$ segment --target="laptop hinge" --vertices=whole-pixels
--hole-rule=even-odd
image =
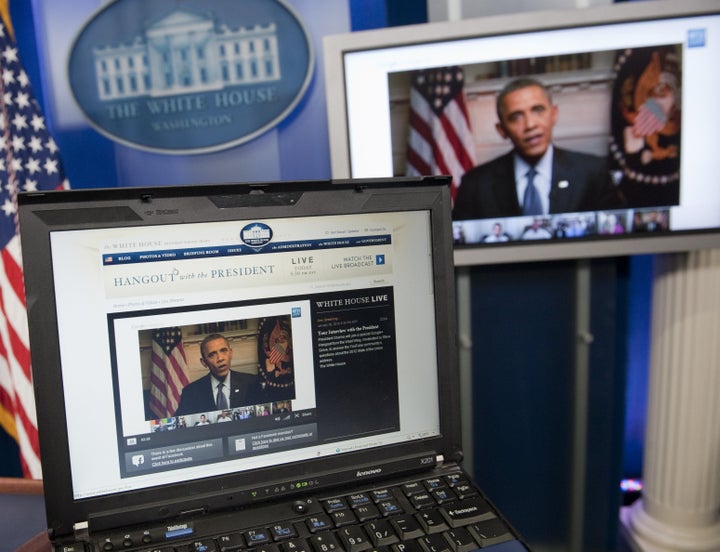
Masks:
[[[82,522],[78,522],[73,525],[73,529],[74,535],[76,541],[90,541],[89,528],[89,521],[84,521]]]

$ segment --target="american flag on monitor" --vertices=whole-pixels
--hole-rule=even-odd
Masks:
[[[661,105],[655,98],[649,98],[646,102],[642,104],[638,110],[633,126],[633,130],[636,136],[647,136],[655,133],[661,130],[667,122],[668,118]]]
[[[34,98],[28,77],[21,64],[14,39],[4,19],[0,17],[0,203],[1,207],[0,216],[0,426],[18,442],[21,464],[25,477],[38,479],[42,477],[32,381],[22,263],[17,221],[17,192],[24,191],[62,189],[68,187],[54,141],[50,136],[39,106]]]
[[[182,390],[189,382],[187,374],[187,363],[182,338],[182,333],[179,327],[170,327],[154,330],[152,334],[151,368],[150,381],[150,398],[149,405],[151,410],[159,419],[173,416],[178,406]]]
[[[407,174],[412,176],[425,175],[452,175],[452,193],[453,199],[463,174],[475,165],[474,141],[469,120],[464,91],[464,75],[461,67],[444,67],[418,71],[413,77],[410,94],[409,130],[407,160]]]
[[[277,364],[283,360],[286,356],[287,352],[283,346],[279,344],[274,344],[267,352],[268,358],[272,364]]]

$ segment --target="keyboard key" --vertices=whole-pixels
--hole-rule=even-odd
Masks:
[[[207,539],[205,540],[197,540],[192,543],[187,545],[187,552],[220,552],[214,540],[212,539]]]
[[[331,533],[325,533],[313,536],[309,538],[309,540],[315,552],[342,552],[342,548],[340,543],[335,535]]]
[[[219,536],[217,540],[220,548],[220,552],[234,552],[244,547],[244,541],[242,535],[239,533],[234,533],[226,535]]]
[[[365,493],[356,493],[358,494],[349,495],[347,498],[349,503],[352,508],[357,508],[361,506],[368,505],[372,503],[371,499],[369,495]]]
[[[384,488],[386,489],[379,489],[371,491],[371,496],[374,502],[378,502],[387,500],[394,499],[394,495],[390,489]]]
[[[313,552],[311,548],[305,539],[294,539],[289,541],[285,542],[280,545],[283,552]]]
[[[409,499],[414,508],[420,510],[428,508],[435,507],[437,504],[435,500],[431,494],[426,492],[421,494],[416,494],[409,497]]]
[[[514,539],[505,523],[496,518],[477,523],[470,526],[470,530],[476,537],[483,547],[489,546]]]
[[[424,511],[418,514],[418,519],[421,525],[427,534],[432,534],[441,532],[446,530],[449,528],[442,514],[436,510],[427,510],[429,511]]]
[[[440,488],[444,488],[446,485],[444,480],[440,478],[429,479],[424,481],[424,485],[427,490],[432,491]]]
[[[410,482],[412,483],[407,483],[401,486],[401,488],[405,496],[409,497],[416,494],[425,493],[426,491],[425,487],[419,482]]]
[[[414,541],[407,541],[392,545],[391,548],[392,552],[424,552],[418,542],[413,540]]]
[[[293,525],[289,523],[281,523],[273,525],[270,529],[270,532],[272,536],[273,540],[278,541],[296,537],[297,533]]]
[[[353,512],[349,510],[345,510],[343,511],[338,511],[330,513],[330,517],[335,525],[335,527],[341,527],[357,523],[357,519]]]
[[[416,518],[411,515],[405,515],[403,516],[396,516],[391,519],[391,522],[401,540],[406,541],[417,538],[424,535],[425,533]]]
[[[429,535],[420,539],[419,542],[425,552],[453,552],[453,551],[449,543],[442,534],[437,534],[435,535]]]
[[[435,490],[431,493],[435,500],[439,504],[444,504],[452,501],[457,500],[456,496],[454,492],[448,488],[440,488]]]
[[[378,520],[373,522],[368,523],[365,527],[375,547],[391,545],[399,542],[399,540],[388,520]]]
[[[326,500],[323,504],[324,508],[327,513],[331,513],[336,511],[343,510],[348,508],[347,502],[342,498],[335,498]]]
[[[473,496],[477,496],[478,494],[477,490],[471,485],[467,483],[460,483],[452,487],[454,491],[460,500]]]
[[[445,476],[445,480],[450,487],[453,487],[459,484],[467,484],[468,482],[467,478],[461,473],[455,473],[457,474],[452,474]]]
[[[266,544],[272,541],[270,534],[266,529],[257,529],[248,531],[244,534],[247,545],[250,547]]]
[[[337,534],[344,548],[348,552],[359,552],[367,550],[371,548],[371,544],[366,534],[360,526],[352,526],[339,530]]]
[[[253,552],[280,552],[280,549],[278,545],[273,543],[262,545],[261,546],[253,548]]]
[[[403,513],[403,509],[400,505],[398,501],[394,499],[378,502],[377,506],[381,514],[385,516]]]
[[[311,533],[316,533],[322,531],[328,530],[334,527],[334,525],[330,517],[324,514],[309,517],[306,521],[306,525]]]
[[[480,497],[475,497],[443,506],[440,510],[449,523],[451,527],[458,527],[496,517],[490,506],[485,500]]]
[[[354,510],[355,514],[360,522],[363,522],[378,518],[380,515],[378,508],[374,505],[371,504],[367,506],[360,506]]]
[[[449,531],[445,534],[447,539],[449,540],[454,552],[469,552],[478,548],[477,544],[468,530],[464,527],[460,527]]]

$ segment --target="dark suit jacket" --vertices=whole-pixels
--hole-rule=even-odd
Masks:
[[[178,408],[175,414],[176,416],[197,413],[202,413],[217,410],[215,398],[210,381],[211,377],[209,373],[207,375],[185,386],[182,391]],[[230,370],[230,408],[257,404],[265,402],[262,394],[257,376],[238,372]]]
[[[611,184],[605,158],[555,147],[553,157],[552,180],[550,196],[550,213],[557,213],[600,210],[618,208],[622,206],[616,189]],[[462,178],[455,200],[453,215],[455,220],[505,217],[522,215],[515,186],[513,151],[469,170]]]

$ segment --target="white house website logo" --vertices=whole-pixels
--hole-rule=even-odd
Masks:
[[[260,249],[272,240],[273,233],[270,227],[263,223],[256,222],[247,225],[241,230],[240,235],[241,241],[245,244],[254,249]]]
[[[311,80],[314,68],[312,43],[300,20],[291,8],[279,0],[116,0],[106,4],[90,18],[77,36],[71,50],[68,68],[71,90],[81,110],[94,127],[114,140],[136,148],[167,153],[201,153],[232,147],[252,139],[274,127],[290,114],[302,98]]]

